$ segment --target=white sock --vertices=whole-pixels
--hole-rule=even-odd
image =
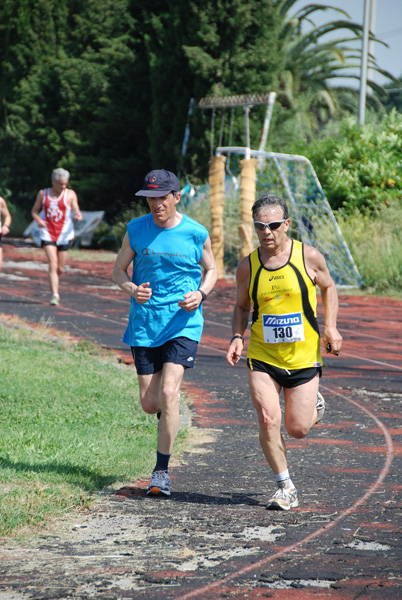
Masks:
[[[289,471],[290,470],[286,470],[278,474],[275,474],[275,478],[277,482],[285,480],[290,478]]]
[[[277,483],[281,482],[285,482],[285,487],[288,488],[294,487],[294,486],[289,474],[289,470],[286,470],[278,474],[275,474],[276,481]]]

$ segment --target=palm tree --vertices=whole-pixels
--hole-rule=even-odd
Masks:
[[[360,78],[356,73],[360,65],[362,25],[349,21],[349,16],[344,10],[328,5],[310,4],[290,15],[292,9],[298,0],[279,0],[276,4],[281,24],[280,43],[285,55],[285,61],[280,77],[278,100],[283,106],[293,109],[309,128],[314,128],[321,123],[325,122],[341,108],[350,109],[354,104],[353,97],[357,93],[346,86],[338,87],[330,86],[334,78]],[[329,22],[316,27],[311,17],[315,12],[328,10],[336,11],[346,18]],[[392,75],[378,67],[373,57],[369,57],[370,68],[392,79]],[[370,81],[371,88],[380,94],[385,92],[382,87]],[[334,38],[333,34],[338,31],[347,32],[347,37]],[[372,36],[376,42],[384,43],[379,40]],[[372,95],[371,102],[375,101],[376,97]]]

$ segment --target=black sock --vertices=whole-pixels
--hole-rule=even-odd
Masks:
[[[157,460],[156,465],[154,471],[157,470],[163,470],[167,472],[168,470],[169,461],[171,456],[170,454],[163,454],[158,451],[157,452]]]

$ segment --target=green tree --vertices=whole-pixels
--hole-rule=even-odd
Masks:
[[[165,0],[160,0],[153,3],[151,10],[145,1],[142,13],[144,26],[144,46],[148,65],[151,91],[150,120],[148,131],[151,157],[154,165],[163,163],[175,169],[180,163],[180,153],[190,99],[217,93],[221,95],[265,91],[269,91],[277,80],[279,67],[277,63],[278,49],[274,32],[277,27],[273,0],[263,0],[257,3],[251,0],[180,0],[173,3]],[[190,140],[189,161],[185,169],[198,177],[205,177],[207,171],[209,154],[209,116],[195,110],[191,123],[192,135]]]
[[[344,88],[338,88],[330,85],[335,78],[359,78],[352,72],[360,67],[362,25],[351,21],[346,12],[334,6],[326,5],[310,4],[292,13],[297,0],[279,0],[276,5],[282,25],[280,36],[282,50],[285,56],[285,64],[280,76],[278,100],[281,104],[297,114],[305,131],[316,130],[318,126],[327,121],[343,108],[347,109],[354,105],[350,91]],[[335,11],[344,17],[316,27],[312,19],[315,13],[322,11]],[[371,68],[391,78],[390,74],[379,68],[375,61],[371,59],[370,64]],[[368,83],[373,89],[381,92],[381,88],[373,82]],[[342,32],[342,37],[334,38],[336,32]]]
[[[92,209],[113,207],[112,213],[123,206],[131,192],[133,170],[147,150],[145,143],[146,131],[142,113],[146,103],[142,94],[136,91],[143,78],[143,65],[137,58],[135,21],[128,12],[128,0],[82,0],[58,2],[42,0],[32,3],[15,3],[7,0],[0,16],[0,32],[4,33],[1,72],[8,84],[1,87],[3,111],[0,138],[1,161],[0,172],[3,181],[18,197],[19,204],[27,210],[31,207],[37,190],[48,184],[51,170],[56,166],[66,167],[72,171],[71,183],[77,189],[83,208]]]
[[[0,193],[5,193],[28,213],[38,189],[48,184],[51,170],[56,166],[68,168],[72,174],[71,183],[77,191],[83,209],[106,209],[110,219],[132,202],[134,189],[140,186],[145,172],[152,168],[182,169],[202,181],[207,174],[210,144],[210,114],[195,109],[191,121],[191,135],[186,163],[181,165],[181,148],[190,100],[208,96],[279,91],[278,102],[274,111],[273,134],[282,144],[299,130],[302,137],[327,120],[341,102],[340,97],[330,86],[333,77],[353,60],[347,40],[326,41],[327,34],[342,28],[358,40],[360,27],[345,20],[306,29],[315,11],[329,8],[313,4],[293,14],[295,0],[155,0],[152,4],[147,0],[4,0],[0,10]],[[250,125],[252,147],[258,147],[265,107],[252,109]],[[243,113],[237,110],[232,143],[243,145]],[[229,118],[222,128],[228,142]]]
[[[385,96],[383,97],[382,102],[387,111],[391,111],[393,107],[400,112],[402,112],[402,75],[391,83],[384,85],[385,92]]]

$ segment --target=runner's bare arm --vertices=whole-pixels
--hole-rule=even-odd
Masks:
[[[240,359],[243,348],[243,337],[247,327],[251,305],[248,291],[250,278],[250,266],[248,256],[239,263],[236,276],[237,284],[237,296],[232,318],[232,328],[233,336],[242,336],[240,337],[232,337],[226,357],[228,363],[233,367]]]
[[[217,268],[214,256],[212,250],[211,242],[209,236],[203,244],[203,253],[200,263],[204,270],[204,277],[200,286],[200,290],[207,296],[212,290],[217,280]],[[203,294],[198,289],[184,294],[184,299],[178,303],[180,307],[189,312],[196,310],[200,305],[204,298]]]
[[[0,196],[0,216],[4,218],[4,222],[2,226],[1,223],[1,218],[0,219],[0,233],[3,235],[7,235],[9,232],[12,219],[6,203],[4,199]]]
[[[83,220],[82,219],[82,215],[79,207],[78,200],[77,196],[74,190],[69,189],[68,191],[69,197],[71,204],[71,208],[73,212],[73,216],[74,220],[79,221]]]
[[[342,337],[337,328],[337,319],[339,303],[336,286],[328,270],[325,259],[319,251],[309,246],[305,246],[305,259],[307,271],[313,280],[320,289],[325,314],[324,329],[322,337],[324,348],[333,354],[338,355],[341,349],[342,343]]]
[[[116,260],[113,270],[113,279],[118,286],[126,293],[136,299],[139,304],[147,303],[152,294],[152,290],[150,287],[150,282],[145,282],[137,286],[131,281],[127,271],[129,266],[135,257],[135,254],[130,245],[127,233],[124,238],[122,246]]]
[[[46,227],[46,222],[41,218],[39,214],[42,208],[43,201],[44,195],[44,190],[40,190],[37,195],[36,198],[34,205],[31,211],[32,218],[36,221],[37,225],[41,228]]]

